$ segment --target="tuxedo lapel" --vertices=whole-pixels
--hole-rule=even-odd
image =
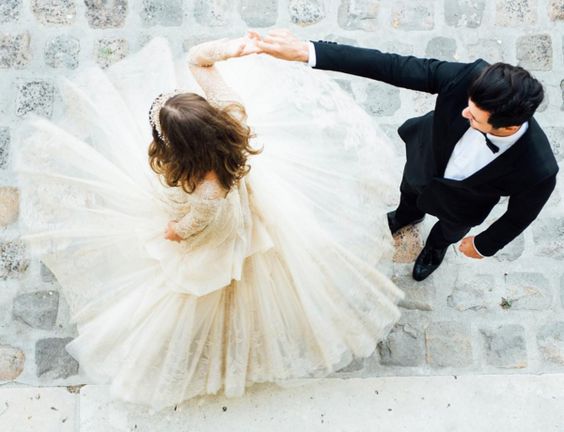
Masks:
[[[435,134],[435,151],[438,156],[437,161],[438,171],[442,177],[446,169],[447,165],[456,145],[460,139],[469,128],[468,120],[464,118],[458,113],[446,122],[439,122],[438,125],[447,125],[446,129]]]

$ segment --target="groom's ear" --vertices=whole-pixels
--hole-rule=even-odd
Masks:
[[[508,126],[500,128],[501,129],[511,134],[515,133],[521,127],[519,126]]]

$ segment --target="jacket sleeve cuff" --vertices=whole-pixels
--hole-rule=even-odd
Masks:
[[[483,255],[477,247],[476,245],[475,238],[474,236],[472,239],[472,241],[474,249],[477,252],[478,256],[479,254],[482,258],[486,256],[484,255]]]
[[[493,256],[500,248],[491,241],[487,239],[488,238],[482,233],[474,237],[473,243],[476,250],[481,256],[486,257]]]

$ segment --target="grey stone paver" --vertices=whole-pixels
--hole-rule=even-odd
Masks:
[[[19,202],[19,190],[14,187],[0,187],[0,226],[7,226],[15,222],[19,215],[19,210],[18,206]]]
[[[343,29],[350,30],[359,30],[374,31],[378,29],[379,24],[378,19],[381,6],[379,1],[373,1],[367,0],[363,1],[349,0],[345,0],[341,2],[338,13],[338,23]]]
[[[414,281],[410,274],[407,275],[397,276],[393,278],[394,282],[399,286],[401,286],[405,294],[405,298],[399,303],[400,307],[411,310],[432,311],[436,300],[436,294],[435,279],[428,279],[420,283]]]
[[[537,35],[529,35],[520,37],[517,41],[517,57],[519,65],[531,71],[546,71],[551,70],[553,58],[552,39],[549,34],[541,34]]]
[[[508,262],[515,261],[523,255],[525,248],[525,235],[522,233],[509,244],[494,256],[495,259],[501,262]]]
[[[563,306],[564,308],[564,273],[560,279],[560,296],[561,306]]]
[[[86,17],[90,26],[94,28],[108,28],[123,27],[128,10],[128,4],[127,0],[113,0],[109,1],[91,0],[85,0],[84,3],[87,8]]]
[[[557,365],[561,366],[564,365],[564,322],[560,321],[548,324],[547,324],[542,327],[537,335],[537,342],[542,356],[545,361],[553,365]]]
[[[425,52],[426,57],[434,58],[438,58],[450,61],[455,61],[455,57],[457,46],[456,40],[455,39],[439,36],[430,40],[427,45]]]
[[[447,25],[457,27],[461,27],[478,28],[482,22],[485,6],[485,1],[483,0],[474,1],[462,0],[445,1],[445,20]]]
[[[44,282],[52,282],[56,281],[56,279],[54,275],[49,269],[49,268],[42,263],[40,272],[41,280]]]
[[[564,81],[563,79],[560,83],[560,87],[562,94],[561,92],[562,99],[562,103],[561,110],[564,110]],[[564,36],[563,38],[563,57],[564,55]]]
[[[235,10],[233,2],[226,0],[195,0],[194,3],[193,9],[196,22],[203,26],[216,27],[222,27],[227,25],[230,21]]]
[[[549,16],[552,21],[564,21],[564,3],[560,0],[551,0],[548,6],[549,10]]]
[[[6,167],[8,163],[8,159],[10,142],[11,138],[10,137],[10,129],[7,127],[0,127],[0,170]]]
[[[30,37],[28,32],[24,32],[17,34],[4,34],[0,33],[0,69],[7,69],[11,68],[18,69],[23,69],[28,65],[31,59],[30,42]]]
[[[77,12],[76,3],[74,0],[31,0],[32,10],[38,22],[42,24],[51,25],[66,25],[71,24],[75,21]]]
[[[95,52],[96,62],[103,68],[107,68],[112,64],[124,58],[127,55],[129,48],[128,40],[121,38],[115,39],[101,39],[95,42]]]
[[[515,272],[507,276],[504,297],[512,303],[511,309],[516,310],[540,310],[547,309],[552,305],[553,296],[549,281],[543,274],[537,273],[525,273]]]
[[[63,36],[58,36],[48,41],[46,45],[44,53],[45,63],[52,68],[63,68],[74,69],[79,66],[80,44],[79,39],[71,36],[61,35]]]
[[[240,6],[240,16],[249,27],[261,28],[275,25],[278,18],[278,0],[242,0]]]
[[[564,127],[552,127],[546,128],[546,133],[551,143],[554,152],[557,159],[557,161],[561,163],[564,159]]]
[[[422,0],[401,0],[399,1],[393,2],[392,11],[392,19],[391,23],[392,27],[408,31],[413,30],[430,30],[435,27],[434,12],[434,3]]]
[[[400,323],[395,326],[386,339],[378,344],[378,351],[380,358],[380,364],[387,366],[422,366],[425,362],[425,343],[424,334],[421,327],[408,323]]]
[[[24,244],[22,242],[15,240],[9,240],[0,243],[0,280],[3,280],[15,278],[21,278],[29,266],[29,260],[26,256],[26,252]]]
[[[0,381],[10,384],[81,384],[88,381],[78,374],[78,364],[65,354],[64,345],[76,335],[54,276],[38,261],[29,257],[19,238],[17,189],[9,156],[23,121],[32,113],[51,117],[60,107],[56,79],[87,63],[96,63],[105,68],[132,53],[153,36],[167,36],[175,55],[181,55],[193,45],[205,40],[242,34],[250,26],[265,32],[274,27],[287,27],[304,39],[326,39],[408,55],[431,56],[444,60],[471,61],[481,57],[491,62],[505,61],[528,68],[544,83],[547,97],[536,117],[546,131],[560,163],[564,160],[562,114],[564,107],[564,3],[560,0],[400,0],[392,2],[381,0],[187,0],[91,1],[65,0],[5,0],[0,3],[0,278]],[[432,218],[398,238],[393,277],[407,295],[401,304],[402,318],[369,359],[355,362],[336,376],[475,374],[494,371],[499,374],[564,372],[564,192],[561,175],[553,198],[530,228],[494,257],[472,262],[451,247],[441,268],[421,285],[410,280],[411,266],[433,222]],[[405,150],[395,131],[407,118],[423,114],[433,107],[434,96],[334,73],[330,75],[366,109],[402,158]],[[479,233],[495,220],[494,216],[471,233]],[[503,214],[507,200],[497,206],[495,216]],[[46,292],[55,292],[51,297],[40,297]]]
[[[500,26],[505,26],[510,27],[515,26],[534,25],[537,21],[537,0],[496,0],[496,24]]]
[[[141,18],[144,26],[152,26],[156,25],[169,26],[180,26],[183,21],[183,5],[181,0],[173,0],[169,1],[159,0],[144,0],[142,3]]]
[[[52,379],[67,378],[78,373],[79,363],[66,352],[65,347],[73,338],[68,338],[51,338],[41,339],[37,341],[35,349],[36,349],[35,358],[38,377],[46,377]]]
[[[14,300],[14,307],[13,312],[14,318],[34,328],[48,330],[52,329],[56,323],[59,304],[59,292],[50,290],[48,291],[38,291],[30,293],[24,293],[17,296]]]
[[[25,361],[25,355],[22,350],[12,346],[6,345],[0,345],[0,381],[11,381],[16,379],[20,375],[23,370]]]
[[[504,51],[502,42],[498,40],[492,39],[479,39],[477,43],[469,44],[467,47],[468,60],[475,60],[479,58],[487,59],[490,63],[494,63],[504,61]]]
[[[481,311],[492,310],[496,308],[498,300],[493,291],[495,284],[495,278],[491,275],[485,275],[477,274],[470,280],[457,280],[451,292],[447,298],[447,302],[448,306],[460,312],[467,311]]]
[[[481,329],[484,347],[486,354],[486,361],[488,365],[505,368],[526,368],[528,363],[527,356],[526,343],[524,335],[524,327],[520,325],[503,325],[495,328],[491,328]]]
[[[428,327],[425,335],[425,339],[427,350],[427,362],[433,367],[439,368],[444,367],[459,367],[463,368],[472,365],[473,361],[473,356],[470,329],[469,331],[469,325],[459,322],[443,321],[445,322],[434,322]]]
[[[16,116],[23,117],[30,112],[45,117],[51,117],[53,111],[54,95],[55,90],[54,86],[51,82],[42,80],[29,80],[25,79],[20,81],[16,85],[18,94],[15,101],[16,111]]]
[[[374,82],[369,82],[366,87],[366,98],[363,104],[367,112],[378,117],[393,115],[401,106],[400,95],[399,89],[393,86],[384,83]]]
[[[288,0],[288,9],[292,23],[304,26],[308,26],[319,22],[324,19],[326,15],[324,2],[321,0]]]
[[[533,238],[537,247],[537,252],[538,256],[555,258],[556,260],[560,260],[564,259],[564,219],[561,215],[558,217],[548,217],[536,222],[532,228]]]
[[[23,2],[22,0],[3,0],[0,4],[0,24],[14,22],[18,20],[20,16]]]

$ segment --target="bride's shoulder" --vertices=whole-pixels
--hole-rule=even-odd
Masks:
[[[197,186],[192,195],[197,198],[205,200],[219,200],[225,198],[229,191],[228,189],[225,189],[214,172],[209,172],[205,177]]]

